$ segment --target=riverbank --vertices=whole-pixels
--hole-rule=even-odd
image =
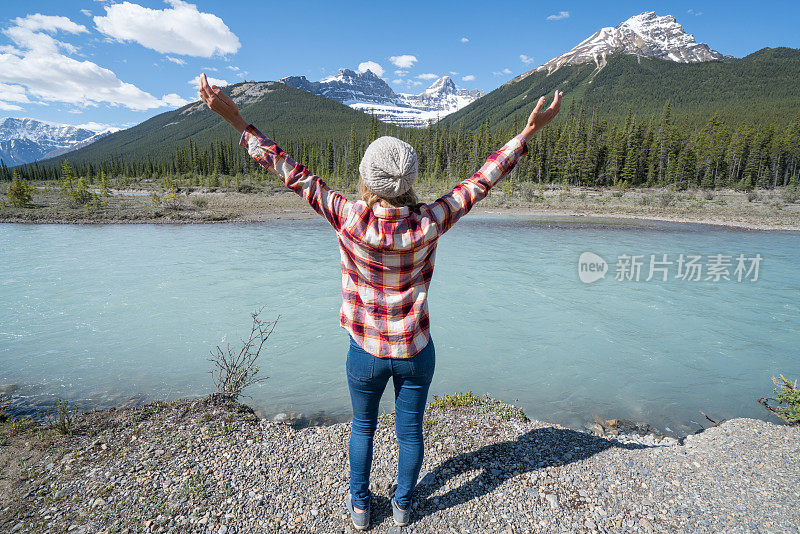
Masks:
[[[504,187],[500,185],[474,209],[474,213],[497,213],[527,215],[538,217],[588,216],[700,223],[761,230],[800,230],[800,201],[793,192],[783,189],[743,192],[732,190],[689,190],[676,192],[658,188],[619,189],[551,186],[538,188],[533,186]],[[0,222],[65,223],[89,224],[98,223],[164,223],[171,224],[237,222],[258,222],[278,218],[308,218],[316,216],[300,198],[278,185],[262,185],[248,193],[222,189],[185,188],[172,195],[166,195],[153,185],[141,184],[129,189],[114,190],[112,196],[102,197],[99,204],[76,207],[52,185],[39,185],[30,207],[0,206]],[[420,187],[421,199],[427,202],[434,200],[442,191],[426,191]],[[346,192],[351,199],[355,192]]]
[[[373,532],[768,532],[800,531],[800,493],[795,482],[800,476],[800,429],[749,419],[734,419],[678,442],[650,437],[599,436],[529,419],[518,409],[487,397],[456,397],[427,408],[424,425],[427,447],[411,525],[403,530],[392,528],[388,489],[393,481],[397,452],[392,414],[382,416],[376,435],[373,470]],[[72,532],[351,532],[342,501],[348,487],[347,450],[349,423],[298,429],[288,424],[258,419],[246,405],[219,403],[207,398],[90,412],[75,417],[69,436],[31,423],[0,422],[0,530],[11,532],[67,531]]]

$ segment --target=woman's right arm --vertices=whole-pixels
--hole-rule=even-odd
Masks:
[[[282,179],[286,186],[305,199],[312,208],[328,220],[335,229],[339,230],[347,218],[352,202],[342,195],[331,189],[323,180],[295,161],[272,140],[265,136],[253,126],[244,121],[232,99],[215,86],[209,86],[204,72],[199,78],[198,94],[208,107],[236,129],[241,135],[239,143],[257,163]]]
[[[486,196],[491,188],[512,170],[521,157],[527,153],[527,144],[536,132],[547,125],[559,111],[562,93],[556,90],[553,102],[546,110],[542,111],[546,97],[541,97],[529,118],[523,131],[490,156],[484,165],[473,175],[455,186],[454,189],[428,206],[439,228],[440,233],[444,233],[464,215],[470,211],[475,204]]]

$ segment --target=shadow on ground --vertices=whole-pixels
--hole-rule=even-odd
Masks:
[[[413,514],[415,522],[436,511],[460,505],[493,491],[507,480],[520,474],[550,467],[564,465],[585,459],[599,452],[615,447],[627,449],[642,449],[648,446],[637,444],[627,444],[572,430],[549,427],[531,430],[514,440],[489,445],[450,458],[425,475],[418,483],[415,496],[418,505]],[[431,496],[450,479],[464,473],[478,470],[478,474],[463,484],[435,498]]]

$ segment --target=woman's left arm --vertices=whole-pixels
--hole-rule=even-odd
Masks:
[[[347,217],[352,202],[342,195],[334,191],[319,177],[312,173],[302,165],[296,162],[273,141],[262,134],[258,129],[243,120],[235,103],[218,88],[209,86],[205,74],[201,74],[199,82],[199,95],[209,108],[223,118],[241,134],[240,145],[246,148],[250,156],[263,167],[274,173],[284,181],[285,185],[304,198],[313,209],[328,220],[336,230],[340,229]]]

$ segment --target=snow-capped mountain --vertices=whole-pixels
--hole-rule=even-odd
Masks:
[[[318,82],[311,82],[303,76],[289,76],[279,80],[284,84],[335,100],[366,113],[375,115],[381,121],[402,126],[415,127],[425,127],[429,121],[435,122],[447,115],[465,106],[483,95],[483,91],[476,90],[472,91],[457,88],[449,76],[441,77],[420,94],[395,93],[385,81],[370,71],[359,73],[349,69],[342,69],[335,75],[324,78]]]
[[[18,165],[60,155],[87,145],[109,134],[119,130],[119,128],[107,128],[100,131],[68,125],[58,124],[27,118],[15,118],[9,117],[0,122],[0,157],[7,166]]]
[[[565,65],[578,65],[592,62],[599,68],[605,66],[607,57],[617,52],[646,57],[653,57],[683,63],[692,63],[722,59],[723,55],[703,43],[697,43],[693,35],[686,33],[673,15],[659,16],[652,10],[632,17],[615,27],[607,27],[601,29],[569,51],[516,78],[518,80],[524,78],[533,72],[544,71],[551,73]]]
[[[311,82],[303,76],[291,76],[283,78],[280,81],[292,87],[299,88],[318,95],[333,99],[348,105],[359,103],[392,104],[399,105],[398,97],[385,81],[369,70],[359,73],[349,69],[342,69],[335,75],[326,77],[318,82]]]

